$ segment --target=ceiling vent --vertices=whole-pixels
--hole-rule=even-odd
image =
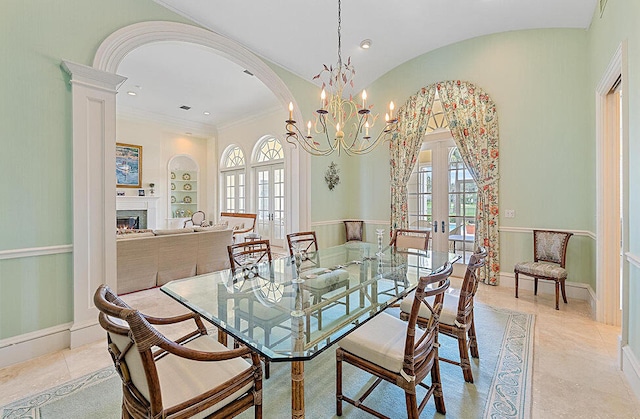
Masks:
[[[243,72],[248,75],[250,76],[254,76],[254,74],[250,72],[251,71],[245,69]]]
[[[186,105],[182,105],[181,107],[180,105],[180,109],[182,109],[186,111],[190,110],[191,108],[191,107]]]

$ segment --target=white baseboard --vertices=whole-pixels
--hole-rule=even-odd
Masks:
[[[629,385],[638,399],[640,400],[640,363],[628,345],[625,345],[622,349],[622,369],[627,379]]]
[[[96,320],[92,320],[83,324],[74,323],[70,330],[70,348],[75,348],[86,344],[95,342],[101,339],[104,339],[106,335],[105,331]]]
[[[69,323],[6,339],[0,341],[0,368],[30,360],[34,358],[68,348],[70,347],[70,331],[71,323]]]
[[[105,338],[105,332],[95,320],[82,324],[68,323],[13,337],[0,341],[0,368],[31,360],[35,358],[65,349],[73,348],[100,340]]]
[[[595,313],[596,303],[596,295],[591,286],[588,284],[565,281],[565,288],[567,297],[586,301],[591,305],[592,313]],[[540,280],[538,283],[538,294],[542,293],[546,294],[555,295],[555,284],[551,281],[546,281]],[[500,272],[500,286],[515,288],[515,277],[513,273],[505,272]],[[534,279],[527,276],[519,276],[519,293],[523,290],[533,292],[534,286]]]

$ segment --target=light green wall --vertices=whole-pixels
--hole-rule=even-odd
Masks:
[[[157,20],[186,21],[149,0],[70,0],[52,1],[30,0],[3,0],[0,15],[0,49],[3,99],[0,103],[0,139],[2,146],[0,157],[0,224],[0,251],[72,244],[72,168],[71,97],[68,77],[60,66],[62,58],[90,66],[99,44],[115,30],[140,21]],[[72,254],[64,254],[0,260],[0,339],[18,335],[72,321],[73,305]]]
[[[628,187],[626,194],[629,201],[628,213],[628,224],[626,233],[628,238],[628,249],[623,249],[634,255],[637,260],[640,253],[640,185],[637,181],[640,177],[640,121],[638,117],[640,110],[640,28],[638,24],[640,17],[640,1],[609,1],[602,17],[594,17],[589,33],[590,67],[589,91],[594,92],[617,48],[625,40],[627,44],[628,68],[628,77],[626,81],[628,85],[628,115],[629,125],[628,129],[629,145],[627,154],[629,169],[627,181]],[[628,302],[628,343],[636,358],[640,360],[640,269],[633,264],[629,264],[629,278],[624,281],[629,285],[624,295]]]
[[[588,36],[586,31],[553,29],[507,32],[473,39],[445,47],[419,57],[395,68],[367,88],[371,101],[381,106],[391,100],[401,105],[420,88],[441,80],[458,79],[470,81],[485,90],[497,104],[500,134],[500,209],[515,209],[516,217],[512,219],[501,218],[501,227],[570,229],[595,232],[595,172],[593,123],[584,123],[592,119],[593,91],[585,88],[589,80]],[[347,159],[341,166],[349,166],[347,217],[356,217],[368,220],[389,220],[390,209],[388,147],[386,143],[368,155]],[[589,284],[595,291],[595,242],[589,235],[571,238],[568,253],[569,281]],[[532,238],[530,233],[502,232],[501,237],[501,271],[511,273],[514,263],[531,258]],[[313,221],[332,220],[326,216],[334,203],[332,199],[319,198],[313,202],[317,209]],[[334,223],[331,238],[342,227]],[[329,195],[318,188],[319,197]],[[317,177],[321,177],[320,169],[315,167]]]

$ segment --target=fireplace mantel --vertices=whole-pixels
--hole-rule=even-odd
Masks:
[[[158,196],[116,196],[116,211],[121,210],[147,210],[147,228],[152,229],[157,229],[158,227],[157,221],[158,217],[157,205],[160,197]]]

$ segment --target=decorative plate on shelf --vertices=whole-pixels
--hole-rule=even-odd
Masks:
[[[192,190],[192,186],[191,185],[187,183],[188,184],[184,184],[183,189],[188,191],[191,190]]]
[[[171,179],[175,179],[176,178],[176,174],[173,172],[171,172]]]
[[[182,179],[185,180],[190,180],[191,178],[190,174],[189,173],[185,173],[182,175]]]
[[[171,183],[171,190],[175,190],[176,189],[176,185],[173,183]]]
[[[171,196],[171,203],[176,203],[176,201],[177,201],[175,196]]]
[[[192,202],[192,198],[189,196],[185,196],[184,199],[184,203],[190,203]]]

